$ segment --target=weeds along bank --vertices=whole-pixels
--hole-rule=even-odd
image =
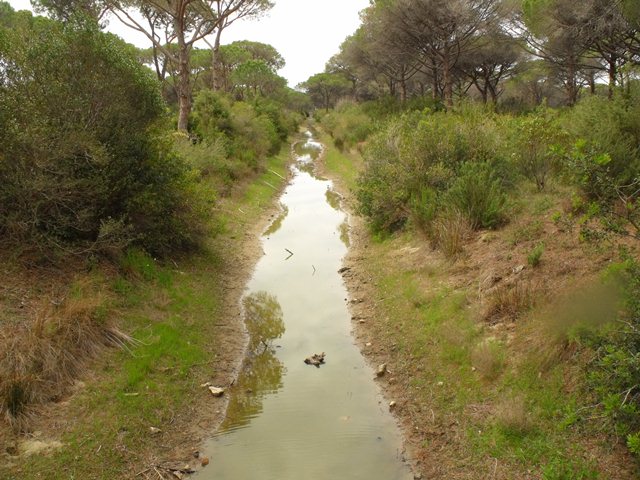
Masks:
[[[175,132],[157,81],[139,61],[135,49],[82,18],[62,23],[13,10],[0,2],[0,256],[4,270],[0,290],[0,407],[2,411],[0,475],[4,478],[48,477],[123,478],[132,466],[172,456],[175,444],[190,445],[198,434],[190,430],[203,397],[198,385],[207,381],[229,382],[244,341],[242,329],[223,300],[233,293],[253,257],[238,253],[246,232],[254,229],[286,174],[289,158],[288,135],[296,131],[301,116],[290,109],[285,97],[245,96],[241,100],[224,92],[196,91],[190,134]],[[63,443],[49,456],[35,455],[25,464],[25,439],[47,448]]]
[[[353,272],[346,275],[352,297],[366,300],[353,306],[358,332],[366,353],[377,363],[388,363],[392,376],[384,381],[390,399],[398,400],[398,410],[426,478],[635,478],[638,430],[638,269],[638,150],[640,134],[637,123],[640,100],[635,93],[611,102],[601,97],[588,98],[572,110],[541,109],[524,116],[503,115],[468,106],[446,113],[427,109],[380,116],[379,105],[342,104],[318,121],[338,142],[327,154],[326,168],[343,179],[354,195],[354,206],[367,222],[366,248],[357,248],[347,261]]]

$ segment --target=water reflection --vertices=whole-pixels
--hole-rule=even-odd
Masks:
[[[271,223],[262,236],[269,236],[277,232],[281,227],[283,222],[287,216],[289,212],[288,207],[285,205],[281,204],[281,211],[277,218]]]
[[[341,198],[340,194],[339,194],[330,188],[327,188],[325,195],[328,204],[334,209],[340,211],[340,206]]]
[[[345,244],[346,247],[350,247],[350,228],[349,224],[347,220],[345,220],[339,227],[340,237],[341,241]]]
[[[243,303],[245,314],[245,321],[250,338],[246,363],[236,383],[235,392],[231,397],[226,418],[221,428],[222,432],[238,429],[249,424],[250,420],[262,412],[262,405],[264,397],[269,394],[277,392],[282,386],[282,380],[285,370],[283,365],[276,356],[272,341],[281,337],[285,331],[282,309],[275,296],[262,291],[250,294],[244,298]]]
[[[321,144],[310,139],[305,140],[307,141],[302,141],[295,143],[294,148],[295,155],[300,158],[308,157],[308,160],[311,161],[317,159],[321,153],[323,148]]]
[[[331,182],[318,179],[314,171],[314,159],[321,156],[322,150],[309,131],[293,149],[297,157],[292,169],[292,180],[280,200],[288,207],[288,213],[280,228],[262,242],[265,254],[258,263],[248,287],[253,294],[243,299],[247,327],[251,335],[251,344],[246,366],[231,394],[227,420],[218,434],[208,442],[205,451],[212,462],[196,476],[203,480],[292,480],[296,479],[405,480],[412,478],[400,457],[401,442],[394,419],[379,400],[373,372],[366,364],[353,342],[350,318],[344,299],[347,295],[342,277],[338,274],[346,249],[344,244],[348,231],[344,213],[331,207],[326,201],[338,201],[330,190]],[[322,369],[310,368],[302,362],[306,356],[323,351],[327,352],[328,362]],[[296,253],[285,258],[287,249]]]

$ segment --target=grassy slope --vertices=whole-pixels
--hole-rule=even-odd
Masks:
[[[391,398],[405,398],[397,403],[399,414],[408,430],[427,478],[540,478],[549,479],[634,478],[633,464],[623,452],[589,426],[577,422],[582,403],[578,371],[583,367],[582,359],[542,333],[545,324],[544,301],[515,321],[495,322],[482,321],[483,304],[479,290],[487,272],[509,272],[511,265],[527,264],[527,254],[542,241],[547,242],[549,252],[537,269],[527,267],[528,285],[539,285],[532,295],[542,297],[564,289],[597,271],[599,264],[586,257],[594,252],[585,252],[567,237],[552,238],[550,218],[560,203],[561,195],[524,193],[511,225],[501,231],[488,233],[467,248],[468,258],[452,264],[430,249],[426,240],[409,231],[381,241],[365,234],[366,249],[356,257],[358,277],[372,287],[350,293],[359,297],[370,295],[367,303],[375,305],[372,311],[354,312],[357,318],[367,318],[361,337],[381,346],[368,353],[374,362],[388,362],[395,378],[384,386]],[[345,186],[353,188],[362,160],[355,154],[343,155],[324,137],[328,149],[325,164],[330,176],[341,179]],[[565,274],[551,264],[566,258],[577,266]]]
[[[68,418],[57,425],[64,448],[49,456],[32,456],[25,464],[3,472],[0,465],[0,477],[20,479],[43,478],[123,478],[136,476],[132,469],[144,466],[145,459],[170,457],[170,448],[185,432],[176,431],[176,427],[185,428],[197,415],[192,405],[204,396],[199,384],[220,374],[229,365],[216,363],[216,356],[225,333],[221,307],[224,293],[226,258],[234,255],[246,231],[254,225],[273,202],[274,188],[284,182],[274,171],[285,178],[289,159],[288,145],[280,155],[269,160],[268,170],[221,203],[223,232],[213,240],[207,253],[162,266],[149,257],[132,251],[123,263],[128,275],[118,276],[94,273],[94,289],[109,290],[109,316],[117,316],[120,329],[131,333],[141,343],[129,351],[110,351],[93,365],[91,378],[85,379],[87,385],[61,406]],[[148,429],[153,425],[164,432],[153,436]]]

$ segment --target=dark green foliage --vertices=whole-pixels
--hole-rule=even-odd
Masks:
[[[290,133],[297,129],[299,118],[274,100],[266,98],[256,98],[254,103],[231,100],[228,96],[208,90],[203,90],[196,97],[193,109],[194,131],[201,140],[210,145],[223,143],[231,163],[237,163],[237,168],[233,168],[229,171],[237,170],[241,176],[246,167],[257,171],[267,156],[277,153]]]
[[[580,189],[589,206],[587,213],[587,217],[597,217],[606,231],[640,238],[640,90],[635,88],[628,97],[618,98],[613,101],[597,98],[590,98],[576,107],[569,117],[569,127],[577,138],[574,146],[568,157],[566,173]]]
[[[476,229],[485,228],[494,228],[504,221],[504,211],[506,198],[502,188],[501,181],[488,163],[465,162],[460,169],[457,177],[445,195],[445,203],[466,214],[470,221],[472,228]]]
[[[337,106],[335,110],[323,116],[321,120],[321,124],[325,131],[331,135],[337,148],[342,151],[347,150],[366,140],[370,134],[374,131],[374,123],[371,117],[363,113],[363,109],[355,104],[348,102],[344,102]]]
[[[513,148],[516,162],[522,175],[534,182],[539,191],[544,190],[549,178],[559,170],[561,158],[562,144],[567,136],[562,129],[556,114],[545,108],[541,108],[532,114],[515,121]]]
[[[361,211],[370,219],[374,230],[392,230],[400,227],[410,219],[427,233],[439,212],[453,210],[467,217],[472,228],[493,228],[504,220],[505,199],[504,186],[512,182],[510,169],[505,167],[500,154],[499,127],[494,117],[480,110],[468,109],[459,114],[412,112],[391,120],[382,130],[371,138],[365,152],[366,167],[360,179],[358,195]]]
[[[3,147],[0,153],[0,235],[12,242],[21,242],[46,248],[60,247],[66,250],[80,251],[119,248],[133,241],[156,253],[192,245],[198,240],[197,201],[188,193],[188,172],[186,166],[173,152],[162,122],[165,109],[156,84],[149,71],[137,63],[133,50],[115,36],[101,33],[91,20],[77,19],[64,25],[38,17],[23,17],[12,30],[0,30],[0,143]]]
[[[583,340],[595,349],[595,356],[588,375],[589,386],[596,396],[600,407],[616,433],[627,438],[631,450],[638,446],[640,430],[640,264],[637,260],[629,258],[623,263],[612,268],[611,275],[620,284],[623,295],[623,307],[616,322],[601,330],[598,335],[583,336]],[[634,453],[640,454],[640,449],[635,448]]]

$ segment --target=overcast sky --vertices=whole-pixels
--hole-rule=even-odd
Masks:
[[[255,21],[236,22],[223,33],[222,43],[229,43],[235,40],[251,40],[272,44],[286,60],[286,65],[279,73],[288,80],[292,88],[313,74],[323,71],[326,61],[338,51],[340,45],[347,36],[355,32],[360,22],[358,12],[369,5],[369,0],[274,0],[275,6],[266,17]],[[129,42],[141,47],[148,47],[149,44],[145,37],[118,23],[116,19],[112,19],[107,29],[119,35]],[[29,0],[7,0],[16,9],[30,9]]]

